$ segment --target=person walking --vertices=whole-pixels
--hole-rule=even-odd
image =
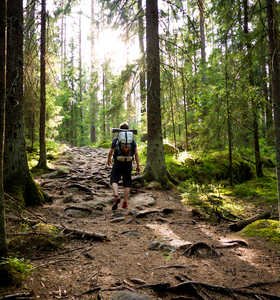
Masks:
[[[128,123],[124,122],[125,123],[120,124],[120,130],[119,135],[113,138],[111,148],[108,154],[107,161],[107,166],[112,166],[112,155],[113,157],[113,164],[110,179],[110,183],[112,187],[114,199],[112,210],[116,210],[120,204],[119,185],[118,187],[119,182],[122,178],[124,190],[124,196],[122,204],[122,208],[128,208],[128,200],[130,192],[130,188],[132,183],[132,176],[131,178],[133,160],[135,159],[136,165],[136,173],[139,174],[140,170],[139,159],[136,142],[133,138],[133,133],[129,129]]]

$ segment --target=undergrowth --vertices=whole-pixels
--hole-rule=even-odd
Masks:
[[[2,283],[9,284],[19,284],[31,273],[33,269],[32,265],[24,261],[24,258],[10,257],[6,258],[2,258],[0,264],[0,268],[3,270],[1,271],[5,270],[6,276],[6,280],[3,278],[1,278],[1,285]],[[4,281],[8,281],[7,283]]]

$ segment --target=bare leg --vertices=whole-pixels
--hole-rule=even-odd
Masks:
[[[118,184],[116,183],[112,183],[112,187],[114,196],[118,196],[119,195],[118,190]]]
[[[128,203],[129,193],[130,195],[130,188],[129,187],[125,187],[124,190],[124,202],[127,203]]]

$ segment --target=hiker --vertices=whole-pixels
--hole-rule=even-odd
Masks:
[[[118,183],[122,177],[124,189],[124,197],[122,205],[122,208],[128,208],[128,199],[132,182],[131,174],[132,170],[132,166],[133,158],[135,158],[136,164],[136,173],[138,174],[140,171],[139,160],[136,143],[133,138],[133,133],[129,131],[128,123],[124,122],[125,123],[120,124],[120,131],[118,135],[112,141],[112,145],[110,150],[108,154],[107,162],[107,166],[111,166],[112,161],[111,160],[113,154],[113,166],[111,172],[110,183],[112,186],[114,197],[114,202],[111,210],[116,210],[120,201],[120,196],[118,190]],[[124,136],[126,143],[122,141]]]

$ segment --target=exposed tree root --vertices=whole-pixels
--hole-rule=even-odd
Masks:
[[[230,240],[225,242],[220,245],[215,246],[216,249],[228,248],[243,247],[248,247],[248,245],[245,241],[241,240]]]
[[[197,293],[203,289],[206,293],[209,291],[225,295],[231,297],[232,299],[234,295],[238,295],[242,296],[251,297],[255,299],[258,299],[262,297],[266,299],[276,300],[280,300],[280,297],[278,296],[265,293],[253,292],[246,291],[239,288],[229,288],[221,286],[212,285],[201,282],[195,282],[192,281],[188,282],[184,282],[174,286],[170,287],[165,291],[167,292],[178,293],[182,293],[188,291],[193,291]],[[199,292],[198,296],[200,297],[199,299],[207,300],[212,298],[210,297],[203,297],[201,293]],[[238,299],[238,296],[234,298]]]
[[[189,247],[184,251],[183,255],[188,256],[209,257],[219,257],[220,255],[216,252],[214,248],[203,242],[199,242],[194,244]]]
[[[244,288],[250,288],[259,287],[267,285],[271,285],[280,283],[280,280],[274,280],[276,281],[262,282],[257,282],[250,284],[248,284],[250,285],[239,287],[243,289]]]

